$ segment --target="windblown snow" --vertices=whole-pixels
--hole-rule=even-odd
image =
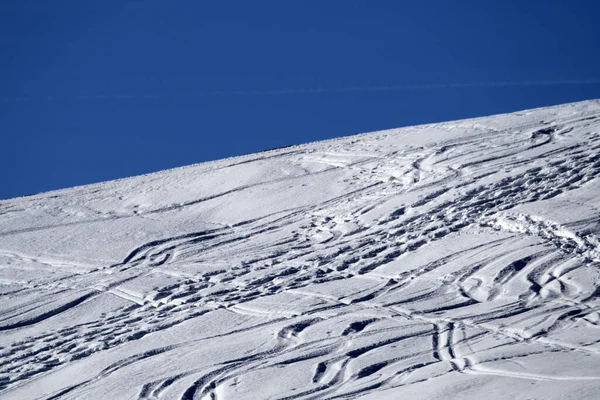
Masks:
[[[407,398],[566,399],[600,398],[600,101],[590,101],[503,115],[369,133],[190,166],[132,178],[0,201],[0,397],[8,399],[60,398],[133,399],[389,399]]]

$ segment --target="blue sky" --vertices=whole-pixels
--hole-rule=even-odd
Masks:
[[[499,113],[600,97],[600,28],[596,21],[600,11],[598,1],[371,1],[333,0],[219,1],[24,1],[0,3],[0,128],[3,150],[0,159],[0,199],[128,176],[287,145],[388,128]]]

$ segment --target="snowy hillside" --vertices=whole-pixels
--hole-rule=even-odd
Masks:
[[[505,115],[377,132],[243,156],[115,181],[0,201],[0,397],[8,399],[60,398],[131,399],[392,399],[405,398],[566,399],[600,398],[600,101],[590,101]]]

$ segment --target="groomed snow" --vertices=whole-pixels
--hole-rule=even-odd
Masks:
[[[243,156],[121,180],[0,201],[0,396],[4,399],[71,398],[120,399],[461,399],[576,399],[600,397],[600,101],[589,101],[510,114],[370,133]]]

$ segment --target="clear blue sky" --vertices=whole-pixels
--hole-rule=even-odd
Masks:
[[[600,97],[600,1],[449,1],[353,0],[193,1],[20,1],[2,1],[0,7],[0,199],[138,174],[277,147],[374,130],[499,113]]]

